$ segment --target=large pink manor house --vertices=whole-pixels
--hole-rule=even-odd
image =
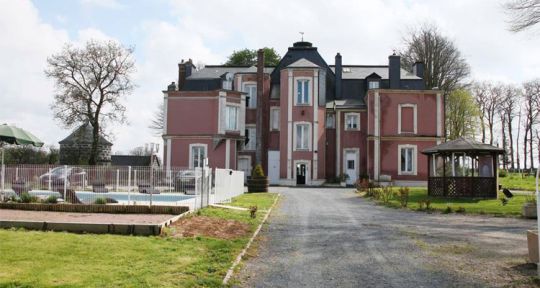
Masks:
[[[200,167],[207,157],[210,167],[244,170],[249,176],[256,163],[261,163],[272,185],[319,185],[347,174],[347,184],[352,184],[362,176],[378,181],[393,181],[397,185],[413,185],[426,184],[428,169],[427,157],[420,153],[423,149],[437,145],[443,140],[444,114],[444,98],[438,90],[425,90],[423,78],[425,64],[418,62],[412,67],[400,67],[400,56],[389,55],[388,65],[342,65],[342,55],[336,54],[334,65],[328,65],[310,42],[297,42],[291,46],[276,67],[264,66],[264,55],[260,50],[257,65],[249,67],[208,65],[198,71],[191,60],[179,64],[178,85],[174,82],[163,91],[165,104],[164,143],[164,160],[167,167]]]

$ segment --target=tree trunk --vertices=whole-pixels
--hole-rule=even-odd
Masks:
[[[527,154],[528,156],[527,150],[528,132],[528,127],[525,128],[525,133],[523,147],[524,155],[524,159],[523,164],[524,162],[523,169],[527,169]]]
[[[513,133],[512,135],[512,119],[508,114],[508,120],[507,118],[508,123],[507,124],[509,141],[510,159],[511,170],[515,169],[514,156]]]
[[[534,165],[533,146],[533,131],[532,126],[531,124],[531,129],[529,129],[529,146],[530,160],[530,164],[531,170],[530,168],[531,174],[534,169]]]
[[[90,165],[96,165],[98,161],[98,157],[99,133],[99,125],[96,120],[92,125],[93,130],[92,131],[92,142],[91,151],[88,163]]]
[[[505,121],[506,123],[504,113],[502,117],[501,116],[501,120],[502,130],[501,128],[502,136],[502,145],[505,152],[505,154],[503,154],[503,169],[505,169],[506,171],[508,164],[508,155],[506,154],[507,150],[506,132],[505,127],[506,129]]]

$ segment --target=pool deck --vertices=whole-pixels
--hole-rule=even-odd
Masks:
[[[80,233],[95,233],[99,234],[103,233],[118,234],[145,235],[159,235],[163,228],[177,220],[183,215],[151,214],[118,214],[96,213],[78,213],[16,210],[4,209],[0,209],[0,228],[23,228],[35,230],[41,230],[64,231]]]

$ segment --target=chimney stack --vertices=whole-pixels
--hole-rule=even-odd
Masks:
[[[413,69],[413,74],[418,77],[424,79],[424,75],[425,67],[424,63],[421,61],[417,61],[413,64],[412,71]]]
[[[335,88],[335,99],[341,99],[342,97],[342,70],[343,72],[342,65],[342,56],[338,52],[335,57],[335,81],[336,79]]]
[[[394,53],[394,54],[390,55],[389,58],[389,75],[390,89],[399,89],[400,87],[400,81],[401,77],[400,72],[401,71],[400,64],[400,56],[399,56]]]
[[[192,61],[192,59],[190,59],[186,62],[182,59],[181,63],[178,64],[179,69],[178,80],[178,90],[182,90],[183,87],[185,83],[187,77],[189,77],[192,73],[194,67]]]
[[[256,133],[257,141],[256,154],[255,156],[256,160],[256,164],[261,164],[264,170],[266,170],[263,161],[263,150],[264,144],[263,142],[266,137],[263,137],[266,129],[263,126],[265,122],[266,105],[265,100],[263,97],[264,73],[264,49],[259,49],[257,53],[257,88],[257,102],[256,100],[257,105],[256,110],[257,114],[256,123]]]

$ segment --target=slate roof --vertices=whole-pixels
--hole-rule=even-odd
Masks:
[[[74,131],[67,137],[59,142],[59,144],[87,144],[92,143],[93,133],[93,128],[89,123],[85,123],[79,127]],[[106,139],[100,134],[99,140],[99,144],[107,146],[112,146],[113,144]]]
[[[326,108],[329,109],[333,109],[334,107],[339,108],[365,108],[365,102],[359,99],[344,99],[342,100],[337,100],[331,101],[326,103]]]
[[[256,66],[235,66],[213,65],[206,65],[205,67],[199,70],[193,72],[187,79],[214,79],[219,78],[223,75],[227,73],[234,73],[232,74],[241,73],[256,73],[257,71]],[[264,67],[264,73],[270,74],[274,69],[274,67]]]
[[[388,79],[388,66],[380,65],[382,66],[360,65],[343,65],[343,68],[349,68],[350,72],[343,71],[342,75],[342,79],[364,79],[368,76],[374,73],[378,75],[383,79]],[[401,69],[401,79],[420,80],[422,79],[402,68]],[[331,65],[330,67],[333,72],[335,72],[335,66]]]
[[[427,154],[455,152],[493,152],[503,154],[505,149],[488,144],[483,143],[469,138],[462,137],[455,140],[449,141],[433,147],[428,148],[422,151],[423,154]]]

